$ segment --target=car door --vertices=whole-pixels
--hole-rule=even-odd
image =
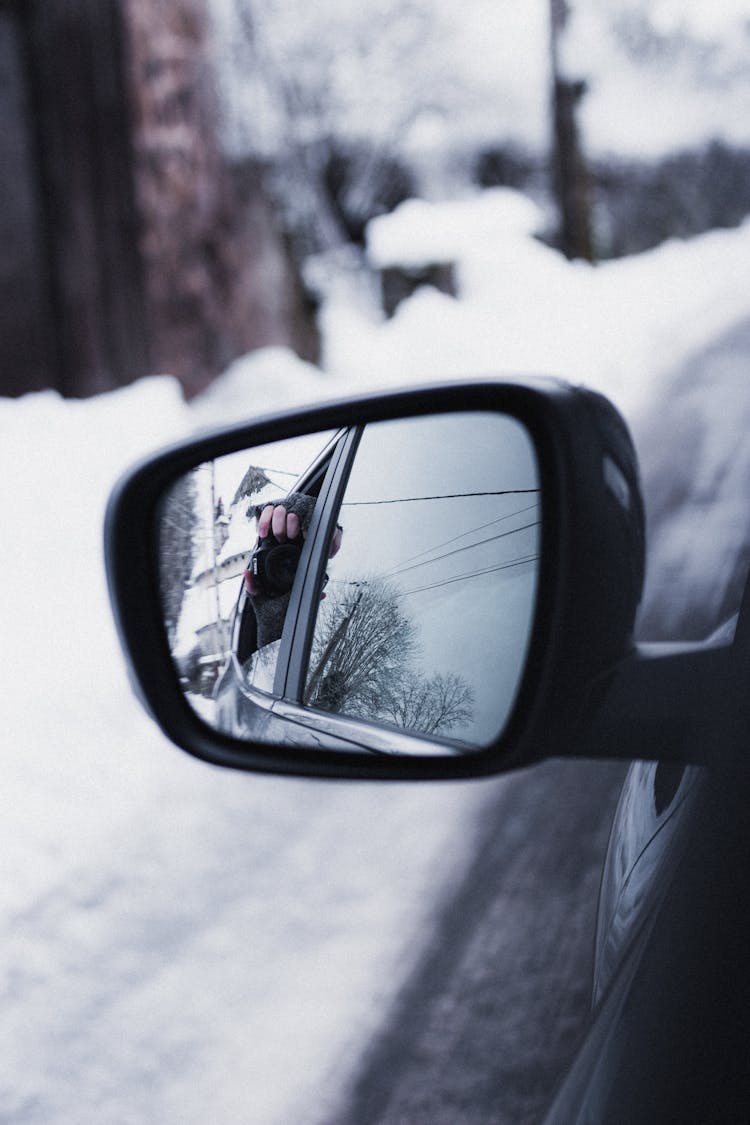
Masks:
[[[623,961],[634,954],[634,945],[645,939],[659,903],[669,884],[669,878],[683,852],[704,772],[702,768],[679,763],[636,761],[629,768],[614,817],[602,877],[597,915],[592,1007],[598,1007]]]

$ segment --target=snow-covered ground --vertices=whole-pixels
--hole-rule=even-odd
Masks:
[[[747,325],[750,315],[750,224],[596,268],[568,263],[533,239],[534,208],[508,192],[491,192],[451,206],[412,204],[371,229],[372,261],[426,257],[448,250],[458,260],[459,299],[420,291],[387,322],[343,289],[325,309],[326,373],[322,374],[283,351],[268,350],[238,362],[198,402],[186,407],[172,378],[158,376],[87,402],[64,401],[51,392],[0,403],[2,502],[0,613],[4,625],[2,879],[0,886],[2,977],[0,1120],[18,1122],[313,1122],[325,1120],[363,1045],[425,941],[434,904],[464,869],[480,809],[503,782],[419,787],[330,784],[245,776],[211,769],[170,748],[131,696],[107,607],[100,530],[107,491],[125,465],[151,448],[201,427],[371,386],[457,375],[527,372],[563,375],[610,393],[643,438],[646,487],[663,490],[677,464],[689,482],[663,516],[661,552],[672,595],[705,598],[716,585],[717,560],[733,558],[746,535],[750,472]],[[698,356],[713,354],[712,386],[703,385]],[[664,591],[659,571],[651,575],[652,597]],[[687,378],[690,399],[677,397]]]

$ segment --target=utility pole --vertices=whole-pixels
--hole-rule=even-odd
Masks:
[[[560,44],[566,27],[570,9],[567,0],[550,0],[550,32],[552,96],[553,142],[552,162],[554,191],[558,202],[560,221],[558,240],[560,248],[567,258],[594,261],[590,225],[589,177],[581,147],[576,118],[577,107],[586,92],[586,83],[582,80],[572,80],[564,74],[560,56]]]
[[[324,650],[310,679],[307,695],[309,699],[313,699],[320,683],[324,671],[332,655],[342,640],[355,614],[357,607],[362,599],[363,592],[359,591],[347,616],[343,618],[332,634]]]

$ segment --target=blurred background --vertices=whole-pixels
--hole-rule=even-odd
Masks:
[[[638,629],[644,638],[702,637],[736,610],[750,560],[750,24],[745,0],[472,0],[370,0],[0,0],[0,606],[4,643],[2,730],[0,1120],[27,1125],[178,1122],[532,1125],[538,1119],[587,1022],[597,884],[622,772],[619,763],[555,762],[479,784],[366,786],[254,777],[213,770],[173,750],[132,698],[111,621],[102,566],[101,524],[109,488],[132,459],[199,428],[373,386],[452,376],[546,373],[586,383],[613,397],[635,433],[648,511],[648,578]]]
[[[408,199],[446,200],[505,185],[529,195],[544,212],[536,235],[568,257],[600,262],[641,252],[672,239],[741,223],[750,206],[750,92],[747,13],[740,0],[723,0],[708,11],[696,1],[539,0],[523,6],[478,0],[467,14],[445,0],[387,0],[365,7],[343,0],[322,0],[312,8],[294,0],[49,0],[0,2],[1,155],[3,260],[0,275],[0,394],[15,395],[47,386],[78,397],[107,390],[152,372],[171,373],[192,397],[239,355],[273,343],[316,363],[323,357],[319,313],[339,275],[375,287],[386,315],[421,283],[457,294],[455,260],[378,266],[366,256],[368,223]]]

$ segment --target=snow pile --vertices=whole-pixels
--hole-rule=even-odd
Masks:
[[[459,289],[457,300],[426,287],[400,306],[392,321],[384,322],[343,297],[332,300],[324,311],[327,371],[340,378],[385,382],[443,376],[547,374],[590,383],[612,396],[631,419],[653,395],[656,384],[706,342],[732,326],[750,311],[747,295],[750,278],[750,220],[735,231],[719,231],[688,241],[672,241],[641,255],[593,266],[583,262],[570,263],[531,236],[543,217],[530,201],[507,189],[495,189],[461,203],[410,202],[371,223],[368,243],[373,265],[421,265],[450,259],[455,263]]]
[[[319,369],[301,360],[287,349],[280,347],[267,347],[233,362],[222,376],[192,404],[192,416],[195,424],[201,428],[231,424],[312,402],[343,391],[328,386]]]
[[[422,267],[437,263],[463,261],[481,245],[499,248],[510,238],[519,243],[540,232],[544,222],[543,214],[538,206],[526,196],[508,189],[498,189],[477,194],[473,197],[436,204],[418,199],[406,201],[393,212],[370,221],[367,234],[367,255],[371,266],[377,270],[391,266]]]

